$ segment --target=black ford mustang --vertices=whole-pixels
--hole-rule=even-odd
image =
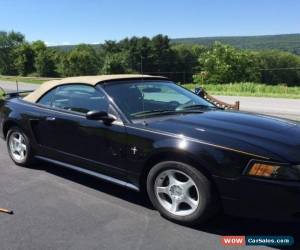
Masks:
[[[162,77],[134,75],[113,75],[108,76],[74,77],[45,83],[35,91],[23,98],[10,95],[0,103],[0,130],[3,138],[7,141],[8,151],[12,159],[17,165],[26,166],[37,160],[47,161],[107,180],[134,190],[145,190],[153,204],[162,215],[171,220],[184,224],[193,224],[202,222],[221,209],[230,214],[255,217],[295,219],[300,218],[300,124],[292,121],[234,111],[222,110],[189,91]]]

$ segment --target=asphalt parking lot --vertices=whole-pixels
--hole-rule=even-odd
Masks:
[[[15,215],[0,213],[0,249],[107,249],[111,250],[116,249],[128,250],[137,249],[224,249],[220,243],[220,235],[294,235],[296,243],[292,249],[300,249],[300,236],[299,223],[270,222],[220,216],[201,227],[191,228],[177,225],[162,218],[151,206],[146,198],[140,194],[91,177],[74,172],[52,164],[40,163],[34,168],[22,168],[14,165],[8,156],[5,143],[1,139],[0,144],[0,207],[14,209]],[[240,248],[235,246],[234,249],[251,249],[248,247]],[[261,249],[270,249],[263,246]]]

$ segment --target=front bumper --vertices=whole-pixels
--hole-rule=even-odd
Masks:
[[[243,176],[242,178],[234,179],[214,178],[218,186],[222,201],[224,212],[230,215],[264,219],[271,220],[300,221],[300,182],[290,181],[282,181],[268,180]]]

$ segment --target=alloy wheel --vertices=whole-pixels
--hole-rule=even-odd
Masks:
[[[199,192],[197,187],[195,183],[192,178],[185,173],[181,171],[172,169],[164,171],[157,176],[154,185],[155,193],[158,200],[161,205],[169,212],[175,215],[180,216],[187,216],[195,212],[199,205]]]
[[[11,154],[11,155],[15,161],[20,162],[24,161],[26,159],[27,155],[27,147],[25,139],[23,135],[19,132],[14,132],[10,135],[9,140],[9,147]]]

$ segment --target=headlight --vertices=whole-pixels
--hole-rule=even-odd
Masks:
[[[246,174],[250,176],[263,177],[272,179],[285,180],[300,180],[300,165],[296,166],[287,165],[283,165],[274,163],[260,162],[256,162],[251,164],[246,173]]]

